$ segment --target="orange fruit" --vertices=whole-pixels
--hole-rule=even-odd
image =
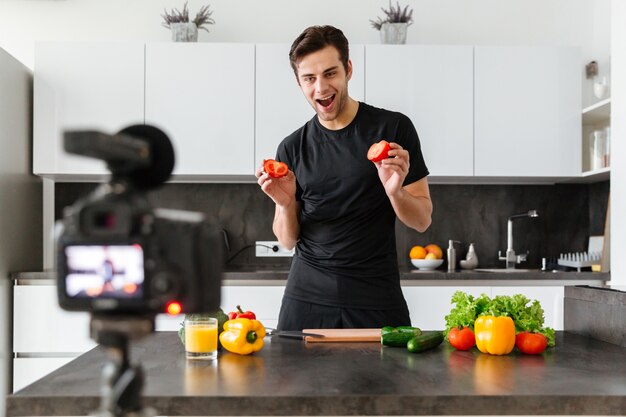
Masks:
[[[438,245],[434,244],[430,244],[425,247],[425,249],[430,255],[430,253],[434,254],[436,258],[434,259],[441,259],[443,258],[443,254],[442,250]]]
[[[417,245],[413,247],[412,247],[410,251],[410,255],[409,255],[411,259],[423,259],[426,257],[427,253],[426,249],[421,246]]]
[[[425,259],[438,259],[436,255],[437,254],[435,254],[431,252],[429,252],[425,257]]]

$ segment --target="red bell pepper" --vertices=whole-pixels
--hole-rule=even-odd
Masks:
[[[232,320],[238,318],[246,318],[251,320],[255,320],[256,318],[256,314],[251,311],[245,311],[245,312],[241,309],[240,305],[237,305],[237,311],[230,312],[228,315],[229,320]]]

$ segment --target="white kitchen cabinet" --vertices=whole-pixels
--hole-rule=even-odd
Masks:
[[[476,297],[485,294],[492,298],[498,295],[506,295],[523,294],[531,300],[538,300],[544,310],[545,326],[551,327],[557,330],[563,330],[563,308],[564,286],[466,286],[461,287],[431,286],[427,287],[417,286],[404,286],[403,291],[411,315],[412,325],[428,330],[445,329],[445,317],[454,306],[450,301],[455,291],[463,291]]]
[[[255,286],[229,286],[222,286],[221,293],[221,307],[226,314],[231,311],[235,311],[238,304],[245,310],[250,310],[256,313],[257,318],[264,326],[269,327],[276,328],[280,308],[285,287],[283,286],[267,286],[263,285]],[[155,327],[157,331],[179,331],[180,323],[184,320],[184,315],[174,316],[169,316],[162,314],[157,316]]]
[[[259,166],[263,159],[275,158],[277,147],[284,138],[302,126],[316,114],[302,93],[288,59],[290,44],[256,44],[256,125],[255,162]],[[349,93],[352,98],[359,101],[364,100],[365,67],[364,62],[364,47],[360,45],[350,45],[350,56],[353,66],[353,74],[348,86]]]
[[[223,310],[227,313],[235,310],[237,305],[240,305],[244,311],[249,310],[255,312],[257,318],[264,326],[269,327],[276,328],[285,286],[268,286],[260,285],[258,286],[223,286],[221,296],[221,305]]]
[[[114,133],[132,124],[142,124],[144,120],[144,43],[125,42],[121,43],[63,42],[59,43],[38,43],[35,48],[34,79],[34,133],[33,172],[40,175],[71,174],[90,174],[103,175],[108,173],[104,162],[96,159],[66,154],[63,148],[63,131],[67,129],[93,129]]]
[[[443,286],[439,287],[405,286],[402,289],[409,309],[412,325],[418,327],[423,330],[441,330],[445,329],[445,316],[449,314],[452,307],[451,300],[452,296],[455,292],[460,290],[477,297],[484,293],[489,296],[491,289],[490,287],[471,286],[465,287],[447,287]]]
[[[17,358],[13,360],[13,393],[23,388],[50,373],[73,360],[75,357],[39,357],[37,358]]]
[[[184,43],[147,43],[146,48],[146,64],[145,81],[146,85],[145,112],[146,123],[155,125],[165,131],[172,141],[176,155],[175,175],[254,175],[254,127],[255,61],[253,44]]]
[[[56,286],[51,282],[38,285],[15,285],[13,295],[13,327],[14,331],[13,340],[13,392],[20,389],[62,366],[81,354],[97,345],[89,336],[89,314],[80,312],[66,312],[59,307],[57,299]],[[285,286],[223,286],[221,306],[226,313],[235,309],[238,304],[244,309],[254,311],[264,326],[275,328],[277,324],[282,298]],[[185,315],[171,316],[161,314],[156,317],[155,327],[156,331],[178,331]]]
[[[404,113],[411,119],[417,131],[426,163],[432,176],[472,176],[474,172],[473,147],[473,48],[469,46],[374,45],[366,45],[366,101],[372,105]]]
[[[37,44],[35,54],[34,89],[34,173],[55,178],[86,179],[103,177],[109,173],[103,162],[95,159],[66,154],[63,149],[62,131],[66,129],[99,129],[112,134],[129,125],[147,122],[163,129],[172,139],[176,153],[175,175],[183,181],[186,176],[198,179],[204,175],[231,180],[244,176],[247,180],[264,158],[273,157],[281,140],[315,115],[298,86],[288,60],[289,44],[187,43],[49,42]],[[457,178],[541,178],[580,177],[582,170],[580,54],[577,49],[564,47],[493,47],[406,45],[351,45],[351,54],[354,70],[349,86],[350,96],[373,105],[402,112],[411,118],[417,130],[431,176]]]
[[[580,53],[578,49],[563,47],[481,47],[475,47],[475,83],[474,104],[475,126],[474,151],[476,176],[499,177],[576,177],[581,175],[581,84]]]
[[[16,391],[55,370],[81,354],[95,347],[97,343],[89,337],[89,312],[68,312],[59,308],[56,287],[52,282],[40,285],[15,285],[13,291],[13,350],[15,358],[13,362],[13,390]],[[173,317],[162,314],[157,316],[155,325],[156,331],[178,331],[183,315]]]
[[[563,330],[564,326],[564,308],[563,304],[564,296],[564,286],[510,286],[508,287],[492,287],[491,294],[492,298],[498,295],[506,295],[523,294],[531,300],[538,300],[544,310],[544,326],[551,327],[557,330]]]
[[[15,285],[13,291],[13,392],[18,390],[51,372],[88,350],[96,346],[95,342],[89,338],[89,314],[63,311],[58,305],[56,288],[54,284],[44,285]]]
[[[58,306],[56,285],[16,285],[14,289],[14,330],[13,351],[19,354],[24,353],[44,353],[48,354],[61,353],[81,353],[92,348],[97,344],[89,336],[89,314],[85,312],[66,312]]]

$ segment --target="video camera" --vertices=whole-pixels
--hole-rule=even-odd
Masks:
[[[220,303],[221,271],[222,265],[220,229],[206,221],[201,213],[176,210],[152,209],[145,192],[157,187],[169,178],[174,166],[174,151],[168,136],[158,128],[147,125],[135,125],[127,128],[114,135],[93,131],[70,131],[64,133],[64,146],[67,152],[105,160],[112,175],[109,182],[99,186],[90,195],[65,208],[63,219],[58,222],[60,233],[57,238],[57,281],[59,305],[64,309],[72,311],[87,311],[101,315],[142,314],[152,315],[165,312],[168,304],[174,301],[180,304],[183,313],[200,313],[218,310]]]

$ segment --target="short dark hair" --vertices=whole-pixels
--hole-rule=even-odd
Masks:
[[[340,58],[346,72],[348,71],[349,49],[349,44],[347,39],[344,35],[342,31],[332,26],[327,25],[325,26],[311,26],[306,29],[296,38],[291,47],[289,57],[291,66],[297,78],[297,66],[300,60],[307,55],[320,50],[330,45],[334,47],[338,50]]]

